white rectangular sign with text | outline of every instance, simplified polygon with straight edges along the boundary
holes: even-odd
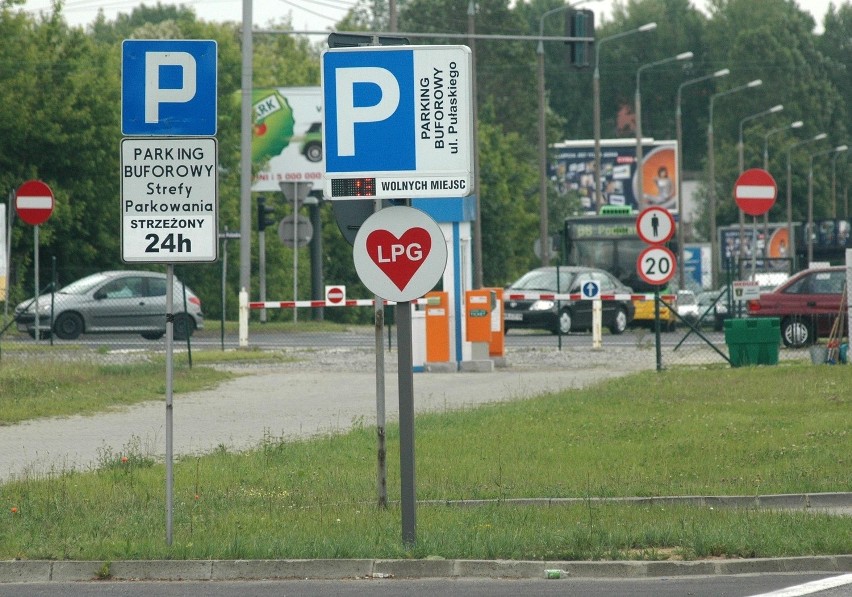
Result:
[[[121,204],[122,258],[125,262],[150,263],[195,262],[211,262],[217,260],[218,234],[218,174],[217,143],[215,138],[124,138],[121,144]]]

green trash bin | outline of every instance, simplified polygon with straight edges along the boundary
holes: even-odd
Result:
[[[780,342],[780,318],[752,318],[750,319],[727,319],[724,324],[726,344],[729,350],[729,358],[733,367],[752,365],[774,365],[778,363]]]

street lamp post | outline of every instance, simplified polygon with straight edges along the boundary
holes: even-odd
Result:
[[[837,220],[837,212],[836,189],[836,165],[837,159],[841,154],[843,152],[836,152],[832,159],[832,218]]]
[[[813,219],[813,161],[815,157],[836,153],[844,152],[848,150],[848,146],[844,144],[836,147],[832,149],[816,153],[810,155],[810,159],[808,179],[808,212],[807,235],[807,256],[809,266],[813,261],[813,244],[814,232],[813,228],[814,224]]]
[[[746,117],[740,120],[739,125],[738,150],[738,173],[744,172],[744,139],[743,134],[744,126],[747,122],[769,115],[783,111],[783,105],[779,104],[761,112]],[[743,210],[739,210],[739,227],[740,249],[740,260],[744,258],[745,248],[744,238],[745,216]],[[755,245],[752,249],[753,260],[753,265],[752,269],[754,269],[754,259],[756,248],[756,238]],[[766,224],[765,229],[768,228],[768,212],[764,217]],[[768,240],[766,236],[764,240]],[[754,233],[756,237],[756,230]]]
[[[677,61],[690,60],[693,56],[693,52],[687,51],[674,56],[642,65],[637,69],[636,76],[635,103],[634,109],[636,121],[636,138],[637,192],[636,197],[637,207],[641,210],[644,205],[644,185],[643,160],[641,112],[641,102],[640,79],[643,71],[653,67],[662,65]]]
[[[786,208],[788,237],[788,241],[792,256],[794,269],[797,269],[796,258],[796,250],[795,239],[793,235],[792,218],[792,193],[791,170],[791,154],[794,149],[802,145],[822,140],[827,137],[827,133],[822,132],[811,138],[793,144],[787,148],[786,157]]]
[[[769,130],[764,136],[763,166],[765,170],[769,171],[769,158],[768,145],[769,137],[773,136],[773,135],[786,130],[801,128],[803,125],[803,121],[799,120],[787,125]]]
[[[600,79],[599,60],[603,43],[642,32],[649,32],[655,30],[657,26],[656,22],[651,22],[634,29],[602,38],[596,42],[595,63],[593,75],[594,143],[594,160],[595,201],[598,212],[603,204],[601,169],[601,134]]]
[[[768,143],[770,137],[780,132],[788,130],[801,128],[803,125],[803,121],[799,120],[784,126],[771,129],[764,135],[763,166],[764,170],[769,171],[769,156]],[[768,213],[764,215],[764,234],[766,239],[768,239]],[[793,238],[788,237],[787,242],[787,246],[792,247]],[[790,263],[793,264],[793,257],[791,257]]]
[[[678,269],[679,279],[679,287],[684,289],[685,281],[685,254],[684,247],[686,239],[683,225],[684,219],[684,212],[682,188],[682,163],[683,159],[682,138],[682,117],[681,102],[683,89],[688,86],[714,78],[730,75],[730,70],[726,68],[710,74],[683,82],[678,87],[676,98],[676,138],[678,155],[676,176],[677,180],[677,201],[679,218],[678,253],[678,258],[680,265]]]
[[[762,85],[762,80],[756,79],[746,84],[721,92],[711,95],[709,106],[708,135],[708,190],[710,229],[710,233],[712,272],[712,287],[717,287],[718,273],[720,264],[717,234],[716,217],[715,161],[714,152],[713,117],[715,99],[721,97],[750,88]]]
[[[547,174],[546,110],[544,60],[544,21],[546,17],[568,10],[586,2],[600,0],[581,0],[572,4],[567,4],[544,12],[540,18],[539,39],[537,47],[538,110],[539,114],[538,132],[539,140],[539,197],[540,219],[539,225],[542,265],[547,266],[550,260],[550,244],[548,235]]]

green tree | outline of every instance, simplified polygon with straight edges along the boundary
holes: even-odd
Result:
[[[757,158],[762,152],[763,131],[800,119],[806,124],[795,136],[773,137],[774,155],[780,158],[784,149],[797,139],[805,139],[819,132],[828,132],[833,144],[846,137],[846,115],[842,99],[831,79],[830,61],[817,49],[813,19],[788,0],[767,0],[758,4],[745,0],[716,1],[707,36],[716,64],[731,64],[732,75],[725,82],[730,88],[759,77],[764,85],[719,100],[713,122],[716,141],[716,195],[720,198],[717,222],[721,225],[737,222],[740,214],[731,197],[731,190],[738,174],[736,146],[740,121],[747,116],[761,112],[779,103],[786,107],[781,114],[756,121],[744,131],[746,164],[759,165]],[[812,146],[793,153],[793,219],[800,221],[807,218],[807,153],[819,150],[820,146]],[[786,202],[778,201],[769,215],[770,221],[786,221]],[[776,158],[771,164],[778,180],[782,180],[782,162]],[[817,213],[825,213],[824,200],[818,200]],[[821,178],[817,186],[823,188],[825,178]]]

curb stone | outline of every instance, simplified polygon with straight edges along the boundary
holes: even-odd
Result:
[[[101,578],[100,572],[108,568],[110,580],[205,581],[287,579],[328,580],[362,578],[487,578],[528,579],[554,577],[563,578],[650,578],[676,576],[699,576],[797,572],[852,573],[852,555],[784,558],[762,558],[746,560],[650,561],[609,561],[601,562],[484,560],[442,560],[438,559],[400,560],[343,559],[339,560],[159,560],[137,561],[0,561],[0,583],[34,583],[91,581]]]

